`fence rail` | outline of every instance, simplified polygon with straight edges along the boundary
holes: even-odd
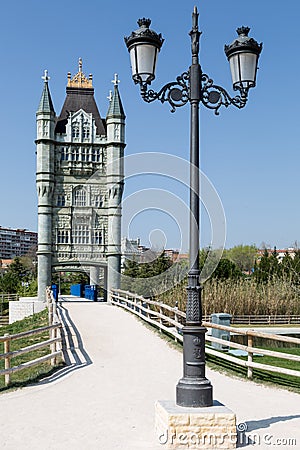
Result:
[[[6,387],[10,383],[12,374],[50,360],[52,366],[56,365],[57,358],[62,355],[61,340],[62,342],[61,331],[61,323],[58,317],[56,309],[56,303],[51,291],[47,291],[48,307],[48,314],[49,324],[50,325],[12,335],[6,334],[0,337],[0,342],[4,342],[4,353],[0,354],[0,360],[4,360],[4,369],[0,370],[0,377],[2,374],[5,378],[5,383]],[[41,342],[12,351],[11,350],[11,343],[16,340],[26,337],[35,336],[49,331],[49,337]],[[12,359],[18,356],[47,347],[50,347],[50,353],[40,357],[20,364],[16,366],[12,366]]]
[[[300,324],[300,315],[233,315],[231,321],[232,324],[251,325],[285,325]],[[204,319],[208,323],[210,320],[210,316],[205,314]]]
[[[4,325],[7,325],[9,322],[9,316],[7,315],[0,315],[0,327]]]
[[[11,301],[16,301],[20,298],[18,294],[0,294],[0,327],[9,323],[9,318],[8,303]]]
[[[0,294],[0,303],[2,303],[10,301],[15,301],[19,300],[19,295],[17,294]]]
[[[246,361],[231,355],[226,352],[218,351],[206,345],[206,353],[234,363],[247,368],[247,374],[248,378],[252,378],[253,374],[253,369],[259,369],[293,376],[300,377],[300,371],[267,364],[258,363],[253,361],[253,354],[258,354],[275,357],[279,359],[286,359],[300,362],[300,356],[292,354],[269,350],[253,346],[253,338],[258,337],[264,339],[290,343],[295,345],[300,346],[300,339],[291,337],[266,333],[253,330],[244,330],[237,328],[215,324],[205,321],[202,324],[209,329],[217,329],[247,337],[247,345],[239,344],[226,339],[222,339],[212,336],[207,333],[205,337],[207,342],[214,342],[220,344],[225,347],[235,348],[246,352],[247,356]],[[138,316],[142,319],[158,328],[161,332],[163,331],[172,336],[177,341],[183,342],[181,331],[184,324],[186,315],[176,307],[171,307],[162,303],[154,301],[126,291],[118,290],[113,290],[110,294],[111,302],[116,305],[125,309]]]

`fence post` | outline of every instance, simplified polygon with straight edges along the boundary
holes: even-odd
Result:
[[[161,316],[163,314],[163,310],[160,304],[159,307],[159,312]],[[163,323],[162,317],[160,317],[159,320],[160,325],[164,324]],[[159,331],[161,333],[162,333],[162,329],[160,326]]]
[[[57,336],[57,328],[53,328],[55,329],[50,330],[51,335],[51,339],[55,339]],[[56,351],[56,342],[53,342],[51,345],[51,353],[55,353]],[[51,359],[51,365],[52,367],[56,365],[56,357],[55,357]]]
[[[247,346],[251,348],[253,347],[253,339],[252,335],[248,335],[247,333]],[[253,368],[248,366],[247,375],[248,378],[252,378],[253,374]],[[249,351],[249,348],[248,351],[248,363],[252,363],[253,359],[253,352]]]
[[[6,354],[10,352],[10,343],[9,334],[7,333],[3,336],[7,338],[4,342],[4,354]],[[10,369],[10,357],[9,355],[5,357],[5,369]],[[8,373],[6,374],[5,375],[5,386],[9,386],[8,385],[10,382],[10,374]]]
[[[174,318],[175,322],[178,322],[178,317],[177,313],[178,309],[178,303],[177,300],[175,305],[177,305],[174,308]],[[178,340],[177,337],[175,335],[175,341],[177,344]],[[178,329],[180,328],[175,327],[176,333],[178,333]]]

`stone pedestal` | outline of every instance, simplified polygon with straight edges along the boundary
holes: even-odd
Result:
[[[236,417],[234,413],[216,400],[211,407],[193,408],[188,408],[177,406],[174,401],[157,401],[155,407],[155,430],[157,438],[163,449],[209,449],[224,450],[236,448],[237,435],[236,432]]]

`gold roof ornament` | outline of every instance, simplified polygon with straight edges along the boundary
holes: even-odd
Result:
[[[67,87],[78,88],[93,88],[92,81],[93,77],[91,73],[88,78],[86,77],[82,71],[82,60],[83,59],[79,58],[79,68],[78,73],[71,78],[71,74],[72,73],[68,72],[68,82]]]

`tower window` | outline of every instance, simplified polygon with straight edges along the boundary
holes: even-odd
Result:
[[[89,160],[88,149],[83,147],[82,149],[81,156],[81,160],[84,162]]]
[[[93,244],[100,245],[102,244],[102,231],[98,230],[94,230],[93,233]]]
[[[57,206],[60,207],[64,207],[65,205],[65,196],[63,194],[59,194],[57,197]]]
[[[83,125],[83,139],[89,139],[90,135],[90,127],[88,123],[86,121]]]
[[[103,206],[103,196],[99,194],[95,194],[94,197],[93,206],[97,208],[102,208]]]
[[[74,206],[86,206],[86,192],[84,188],[80,187],[76,189],[74,193],[74,200],[73,202]]]
[[[88,244],[89,242],[89,229],[88,225],[79,224],[75,224],[74,228],[73,237],[73,242],[76,244]]]
[[[67,244],[69,241],[69,232],[65,230],[58,230],[57,233],[57,243],[60,244]]]
[[[80,153],[80,151],[78,147],[76,147],[72,149],[72,161],[79,161]]]
[[[72,137],[75,138],[79,138],[80,136],[80,129],[79,124],[80,123],[76,122],[72,125]]]
[[[67,161],[69,156],[67,147],[62,147],[61,152],[61,160],[64,161],[64,160]]]
[[[100,157],[101,153],[99,148],[97,149],[92,149],[92,161],[97,162],[99,162],[100,161]]]

